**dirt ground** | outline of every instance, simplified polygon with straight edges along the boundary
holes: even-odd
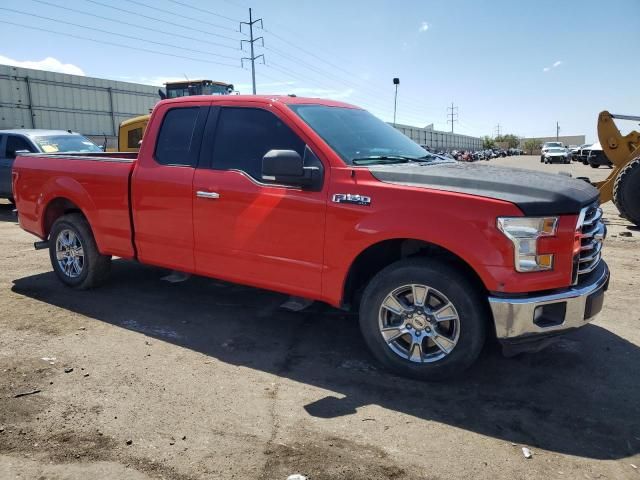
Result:
[[[613,273],[603,312],[595,321],[542,352],[505,359],[496,348],[487,348],[478,363],[463,377],[448,383],[430,384],[398,378],[378,369],[365,348],[354,317],[318,304],[298,314],[280,309],[284,296],[198,277],[175,285],[160,280],[165,271],[116,260],[111,279],[105,287],[84,293],[65,288],[54,278],[46,251],[33,251],[34,238],[19,229],[7,204],[0,208],[0,479],[286,479],[289,474],[302,473],[314,480],[439,479],[640,479],[640,296],[640,232],[619,217],[611,203],[605,208],[610,233],[603,253]],[[578,164],[545,166],[534,157],[514,157],[491,162],[602,178],[609,169],[593,170]],[[531,460],[523,457],[522,446],[534,452]]]

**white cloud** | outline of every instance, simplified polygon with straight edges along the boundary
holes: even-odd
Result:
[[[61,73],[84,76],[85,72],[78,66],[71,64],[66,64],[53,57],[47,57],[42,60],[29,61],[31,60],[20,61],[0,55],[0,64],[14,66],[23,68],[27,68],[50,71]]]
[[[420,26],[419,28],[419,32],[425,32],[429,29],[429,25],[426,21],[422,21]]]
[[[563,61],[561,60],[557,60],[549,67],[545,67],[543,68],[543,72],[549,72],[552,68],[556,68],[563,64]]]

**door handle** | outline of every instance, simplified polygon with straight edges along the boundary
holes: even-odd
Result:
[[[210,199],[217,199],[221,196],[218,193],[214,192],[201,191],[197,191],[196,193],[196,197]]]

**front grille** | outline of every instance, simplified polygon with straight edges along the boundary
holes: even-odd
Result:
[[[585,275],[596,269],[601,259],[601,252],[604,239],[606,235],[606,227],[602,220],[602,210],[597,203],[583,209],[580,214],[577,228],[581,241],[580,250],[576,259],[576,273],[575,277],[576,284],[581,275]]]

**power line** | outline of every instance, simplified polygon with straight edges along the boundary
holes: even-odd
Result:
[[[446,115],[450,118],[447,119],[447,123],[451,123],[451,132],[453,135],[454,131],[454,122],[458,122],[458,107],[455,107],[453,102],[452,102],[450,107],[446,109],[451,112]]]
[[[256,95],[255,61],[257,59],[262,57],[264,64],[264,55],[262,54],[256,56],[254,50],[254,43],[259,40],[262,40],[262,46],[264,46],[264,41],[263,37],[254,38],[253,29],[254,24],[260,23],[262,28],[262,19],[253,20],[252,14],[252,10],[253,9],[249,8],[249,22],[240,22],[240,30],[242,33],[242,25],[248,25],[250,34],[249,40],[241,40],[241,49],[244,41],[250,44],[250,57],[241,57],[241,63],[245,60],[251,61],[252,82],[252,86],[253,94]]]
[[[348,85],[360,90],[367,90],[371,92],[375,95],[380,95],[383,89],[374,89],[368,84],[361,81],[355,83],[335,76],[327,73],[315,64],[314,65],[290,54],[287,54],[271,46],[267,46],[266,49],[275,52],[284,58],[289,58],[294,62],[296,66],[305,65],[307,69],[311,70],[333,81],[337,81],[341,85]],[[334,63],[322,58],[311,51],[305,49],[270,30],[266,29],[261,25],[262,30],[283,42],[332,67],[333,70],[338,70],[343,72],[350,78],[358,78],[354,74]],[[170,1],[211,15],[222,16],[216,12],[208,9],[195,7],[177,0],[168,0]],[[424,108],[418,108],[411,106],[404,106],[403,111],[412,111],[417,117],[424,117]],[[127,1],[143,5],[143,2],[136,0],[127,0]],[[226,0],[230,4],[239,7],[237,3]],[[383,95],[387,95],[386,90]],[[87,0],[91,2],[96,0]],[[230,17],[225,18],[230,19]]]
[[[99,40],[92,38],[79,35],[55,31],[44,28],[27,25],[15,22],[5,21],[1,22],[6,24],[49,33],[93,42],[127,49],[128,51],[135,50],[160,55],[167,56],[195,61],[203,63],[220,65],[235,68],[242,68],[239,66],[221,62],[199,59],[197,58],[153,50],[140,47],[131,47],[133,46],[103,40]]]
[[[204,20],[198,18],[180,14],[165,9],[159,8],[154,5],[150,5],[140,1],[136,0],[126,0],[127,2],[135,4],[146,8],[151,10],[155,10],[161,12],[166,13],[170,15],[197,22],[217,28],[234,32],[237,32],[237,30],[227,26],[217,24]]]
[[[168,1],[191,9],[205,13],[237,23],[241,21],[230,17],[204,9],[187,4],[177,0],[168,0]]]
[[[100,2],[96,0],[85,0],[85,1],[121,12],[128,13],[132,15],[167,24],[194,31],[208,35],[231,40],[235,41],[239,40],[229,36],[195,28],[192,26],[188,26],[182,25],[178,23],[172,22],[167,21],[160,18],[154,17],[133,11],[110,5]]]
[[[174,32],[170,32],[156,29],[118,19],[114,19],[88,12],[48,2],[44,0],[31,0],[33,1],[42,4],[48,5],[57,8],[104,20],[122,25],[126,25],[140,29],[171,36],[195,41],[219,47],[237,51],[239,48],[235,47],[198,38],[184,35]]]
[[[180,49],[202,54],[209,55],[232,60],[237,60],[237,57],[217,54],[202,50],[193,49],[167,43],[154,41],[139,37],[123,34],[113,32],[96,28],[92,26],[88,27],[84,25],[35,14],[29,13],[7,8],[0,7],[0,10],[8,11],[11,12],[26,16],[40,18],[46,20],[55,22],[59,24],[64,24],[86,29],[107,34],[155,44],[157,45]]]

